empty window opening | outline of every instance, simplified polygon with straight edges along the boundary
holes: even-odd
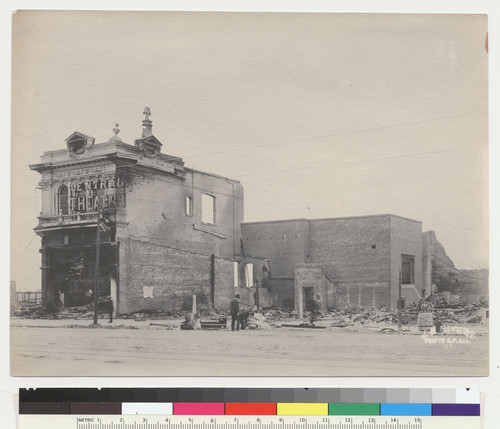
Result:
[[[63,185],[59,188],[58,193],[58,214],[67,215],[68,213],[68,187],[65,185]]]
[[[253,269],[253,264],[251,263],[247,263],[249,264],[245,264],[245,286],[249,288],[254,286]]]
[[[188,216],[192,216],[193,214],[193,210],[192,212],[193,206],[193,201],[191,197],[186,197],[185,202],[185,214]]]
[[[414,285],[414,256],[408,255],[402,255],[402,284]]]
[[[212,195],[206,194],[202,194],[202,223],[211,224],[215,224],[215,199]]]

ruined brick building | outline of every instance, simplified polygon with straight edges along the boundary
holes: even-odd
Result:
[[[88,303],[95,283],[95,251],[98,198],[101,204],[105,227],[101,234],[99,295],[111,295],[119,312],[124,313],[140,309],[181,309],[190,305],[193,293],[199,295],[202,304],[218,307],[226,305],[233,296],[233,263],[236,249],[240,242],[240,225],[243,219],[243,188],[238,181],[187,168],[181,158],[161,153],[162,143],[152,134],[152,121],[146,108],[142,136],[131,145],[121,141],[117,123],[112,138],[96,145],[94,138],[76,131],[66,139],[66,149],[45,152],[40,163],[29,167],[41,174],[42,210],[35,232],[42,238],[42,292],[44,304],[49,307],[72,306]]]
[[[305,310],[309,310],[315,294],[320,293],[323,308],[348,306],[359,307],[382,306],[395,307],[399,296],[399,276],[402,269],[402,294],[408,301],[418,301],[422,287],[422,226],[420,222],[392,215],[378,215],[357,217],[307,220],[302,219],[268,222],[246,223],[242,225],[243,241],[251,254],[268,254],[272,271],[272,287],[277,293],[277,306],[298,306],[303,303]]]
[[[149,109],[145,108],[142,135],[131,144],[121,141],[117,123],[113,135],[105,142],[96,144],[94,138],[76,131],[66,139],[66,148],[44,153],[40,163],[29,167],[41,174],[42,211],[35,231],[41,238],[42,299],[46,307],[76,306],[91,302],[95,283],[97,206],[100,200],[103,228],[100,234],[99,295],[111,295],[118,313],[148,310],[189,310],[194,294],[200,306],[225,309],[237,290],[245,302],[309,310],[317,293],[321,298],[321,308],[349,306],[397,306],[401,271],[401,291],[407,302],[417,301],[423,288],[430,288],[432,269],[421,222],[393,215],[384,215],[311,220],[305,219],[244,223],[243,187],[239,181],[217,175],[187,168],[181,158],[162,153],[162,143],[153,135]]]

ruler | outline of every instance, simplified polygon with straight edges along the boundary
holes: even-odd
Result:
[[[19,415],[19,429],[441,429],[445,428],[462,429],[480,429],[480,416],[475,416],[309,416],[235,416],[221,415],[217,416],[133,415]]]

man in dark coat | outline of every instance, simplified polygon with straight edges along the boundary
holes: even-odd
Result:
[[[230,304],[231,322],[231,330],[233,331],[235,330],[235,326],[236,324],[236,329],[238,332],[240,327],[239,314],[239,303],[240,295],[236,294],[234,299],[232,300]]]

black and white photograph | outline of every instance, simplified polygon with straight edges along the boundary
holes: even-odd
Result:
[[[489,376],[488,17],[484,14],[87,11],[21,10],[12,15],[10,374],[16,376],[431,377]]]

